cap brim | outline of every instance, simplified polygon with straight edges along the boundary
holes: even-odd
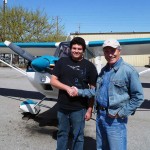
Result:
[[[110,47],[121,50],[121,47],[119,46],[105,45],[101,47],[104,47],[102,48],[109,47]]]

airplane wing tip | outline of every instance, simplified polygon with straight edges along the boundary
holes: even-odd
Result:
[[[11,42],[6,40],[4,43],[6,46],[9,46]]]

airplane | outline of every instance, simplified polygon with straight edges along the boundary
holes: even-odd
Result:
[[[70,54],[70,49],[69,47],[70,41],[59,42],[37,43],[13,43],[9,41],[6,41],[0,45],[3,48],[0,53],[15,53],[27,60],[29,62],[26,71],[13,65],[8,63],[0,58],[0,62],[1,62],[19,72],[26,76],[34,87],[41,93],[46,96],[44,98],[37,103],[32,100],[29,99],[25,101],[20,104],[20,109],[21,109],[23,113],[30,113],[34,115],[37,115],[40,111],[40,103],[47,98],[57,99],[58,97],[58,89],[50,85],[50,81],[52,73],[52,71],[59,58],[64,57],[68,57]],[[148,54],[150,54],[150,38],[134,38],[130,39],[122,39],[118,40],[120,43],[123,50],[122,51],[122,55]],[[94,63],[99,73],[101,68],[100,57],[98,57],[103,55],[102,45],[104,41],[102,40],[100,41],[86,41],[86,45],[85,58],[89,59],[93,58],[93,63]],[[138,73],[141,75],[145,73],[150,71],[150,68]],[[35,57],[40,55],[44,56],[37,57]],[[50,51],[52,55],[49,55]],[[22,48],[26,48],[26,50],[24,49]]]

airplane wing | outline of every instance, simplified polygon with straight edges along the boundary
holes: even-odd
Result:
[[[69,41],[65,42],[37,42],[19,43],[13,43],[16,45],[20,47],[29,53],[34,56],[51,55],[53,55],[52,56],[56,54],[56,48],[63,46],[63,48],[67,49],[66,46],[69,46]],[[120,42],[122,49],[122,55],[139,55],[150,54],[150,38],[131,38],[129,39],[118,39],[119,43]],[[87,48],[86,55],[85,53],[86,58],[90,58],[94,56],[94,57],[103,55],[102,45],[104,41],[105,40],[99,40],[101,41],[96,40],[98,41],[86,41]],[[0,53],[14,53],[12,50],[3,43],[0,43]]]
[[[124,55],[139,55],[150,54],[150,38],[132,38],[128,39],[118,39],[119,43],[121,44],[122,50],[121,54]],[[88,41],[86,42],[87,46],[87,49],[92,53],[94,54],[92,55],[98,56],[102,56],[103,54],[102,46],[104,41],[102,40],[100,41]]]
[[[59,46],[60,42],[29,42],[25,43],[12,43],[15,45],[22,48],[23,51],[30,54],[34,56],[50,55],[54,55],[56,48]],[[3,43],[0,43],[0,53],[15,54],[15,52],[13,51]]]

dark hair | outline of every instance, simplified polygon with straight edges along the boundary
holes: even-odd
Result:
[[[77,44],[82,46],[83,47],[83,51],[85,51],[86,47],[86,44],[84,39],[80,37],[76,37],[72,39],[70,43],[70,50],[72,47],[72,45]]]

